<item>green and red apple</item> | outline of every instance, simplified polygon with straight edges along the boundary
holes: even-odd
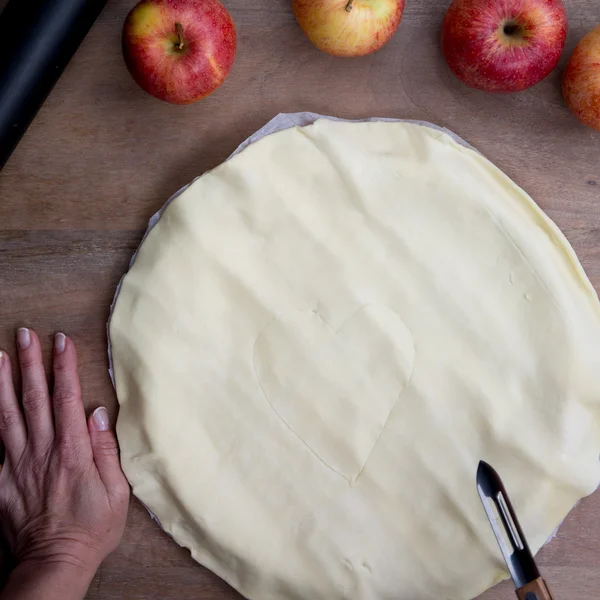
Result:
[[[544,79],[557,65],[565,44],[568,21],[562,0],[454,0],[446,13],[442,28],[442,52],[451,69],[461,81],[474,88],[491,92],[514,92],[526,89]]]
[[[563,76],[563,92],[570,110],[586,125],[600,131],[600,24],[582,39],[574,51]]]
[[[126,64],[135,81],[148,93],[167,102],[177,104],[189,104],[204,98],[220,86],[228,75],[234,61],[236,49],[236,30],[230,14],[218,0],[142,0],[128,13],[123,32],[123,52]]]
[[[292,0],[293,11],[300,26],[312,43],[321,50],[334,56],[347,57],[363,56],[378,50],[390,40],[396,31],[401,20],[406,0]]]

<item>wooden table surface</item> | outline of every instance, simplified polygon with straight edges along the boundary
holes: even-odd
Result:
[[[225,0],[238,27],[238,54],[231,75],[219,91],[202,102],[188,107],[169,106],[144,94],[129,77],[120,55],[121,26],[134,0],[111,0],[0,176],[0,346],[14,352],[13,336],[17,326],[35,327],[49,351],[54,331],[65,331],[78,343],[82,382],[87,408],[106,402],[114,418],[118,407],[107,373],[105,325],[116,286],[142,236],[149,218],[180,186],[223,161],[239,143],[278,113],[307,110],[349,118],[380,116],[427,120],[450,128],[480,150],[526,190],[557,223],[573,245],[596,289],[600,289],[600,134],[584,128],[568,112],[560,94],[560,77],[567,57],[578,39],[600,20],[598,0],[565,0],[571,24],[566,51],[559,68],[540,84],[518,95],[497,96],[471,90],[456,81],[441,57],[439,43],[441,21],[449,0],[409,0],[398,34],[381,52],[359,59],[335,59],[314,49],[295,23],[288,0]],[[100,569],[89,591],[88,600],[225,600],[239,597],[224,582],[197,564],[152,522],[139,503],[133,499],[123,543]],[[600,492],[585,500],[570,514],[555,540],[539,554],[539,562],[557,598],[597,599],[600,587]],[[481,600],[500,600],[514,597],[509,584],[487,591]]]

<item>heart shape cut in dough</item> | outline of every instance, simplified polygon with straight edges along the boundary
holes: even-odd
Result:
[[[254,347],[254,367],[261,387],[270,405],[281,419],[320,460],[350,482],[354,482],[364,467],[399,397],[411,378],[415,356],[415,348],[411,333],[397,313],[386,306],[368,305],[359,309],[335,332],[317,312],[295,310],[269,322],[259,334]]]

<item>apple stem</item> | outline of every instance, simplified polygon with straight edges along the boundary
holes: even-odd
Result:
[[[355,0],[348,0],[348,1],[345,7],[346,12],[350,12],[351,11],[353,6],[353,1]]]
[[[176,23],[175,25],[178,37],[178,43],[176,44],[176,48],[181,51],[184,49],[183,29],[181,24],[180,23]]]

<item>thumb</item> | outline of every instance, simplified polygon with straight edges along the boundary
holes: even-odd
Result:
[[[94,411],[87,420],[94,460],[101,479],[110,495],[119,494],[124,486],[129,488],[120,465],[119,450],[117,439],[115,434],[111,427],[110,421],[107,409],[103,405]]]

